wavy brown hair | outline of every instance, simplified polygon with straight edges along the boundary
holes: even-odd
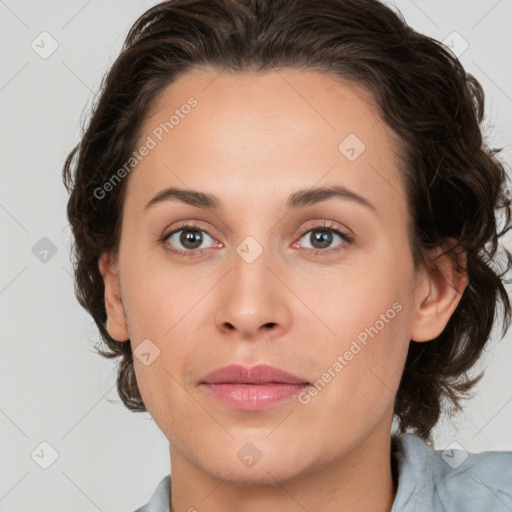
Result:
[[[449,249],[466,252],[466,265],[457,269],[468,273],[469,282],[454,313],[440,336],[426,344],[411,341],[394,408],[400,432],[410,431],[428,441],[444,407],[461,410],[459,402],[483,375],[472,378],[468,373],[480,357],[498,317],[498,303],[502,305],[503,336],[509,326],[511,310],[504,277],[512,265],[511,253],[504,249],[505,264],[502,270],[497,263],[499,237],[510,229],[511,213],[504,164],[498,159],[497,150],[486,147],[480,127],[484,113],[484,91],[479,83],[444,45],[411,29],[401,15],[377,0],[174,0],[161,3],[143,13],[130,29],[121,52],[104,77],[87,126],[82,129],[81,139],[66,159],[63,171],[64,184],[70,193],[67,213],[74,237],[73,256],[76,299],[94,318],[108,351],[95,347],[100,354],[109,358],[120,357],[116,387],[123,402],[132,411],[146,411],[135,376],[131,345],[113,340],[107,332],[103,280],[97,265],[101,252],[118,252],[122,209],[127,177],[100,200],[95,193],[132,156],[144,119],[158,95],[181,74],[200,66],[237,73],[288,68],[318,71],[341,78],[370,93],[383,119],[398,136],[409,211],[410,239],[415,265],[432,265],[429,248],[444,247],[447,239],[458,242]]]

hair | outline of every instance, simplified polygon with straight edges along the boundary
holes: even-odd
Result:
[[[511,228],[511,212],[504,165],[496,155],[501,149],[487,148],[480,127],[484,114],[484,92],[479,82],[464,70],[459,60],[443,44],[410,28],[400,14],[376,0],[174,0],[161,3],[143,13],[129,30],[120,54],[103,78],[87,128],[82,127],[81,141],[69,153],[63,168],[63,181],[70,195],[66,210],[74,238],[72,254],[75,276],[75,294],[80,304],[93,316],[107,350],[96,349],[104,358],[120,358],[117,380],[118,395],[129,410],[140,412],[146,411],[135,376],[131,344],[114,340],[107,331],[103,280],[98,267],[99,256],[105,252],[118,253],[126,178],[99,200],[96,193],[132,156],[147,114],[161,92],[179,76],[201,66],[232,73],[262,72],[287,68],[316,71],[340,78],[370,94],[382,119],[390,126],[400,143],[401,172],[409,208],[410,240],[415,267],[435,265],[430,249],[440,247],[466,254],[465,264],[458,260],[457,271],[466,272],[469,280],[458,305],[440,336],[427,343],[411,342],[393,408],[400,432],[411,432],[430,442],[431,432],[445,407],[461,411],[460,401],[485,373],[472,378],[467,374],[481,356],[498,316],[498,303],[502,304],[503,337],[510,324],[511,309],[503,278],[512,265],[511,254],[505,249],[506,268],[497,265],[498,239]],[[504,223],[499,231],[500,212]]]

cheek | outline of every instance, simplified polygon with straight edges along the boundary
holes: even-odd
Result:
[[[334,282],[326,280],[323,284],[321,293],[310,292],[307,299],[323,324],[317,322],[320,334],[316,336],[317,357],[325,373],[319,378],[324,382],[336,381],[334,385],[329,385],[333,394],[329,399],[335,402],[349,403],[355,408],[379,407],[382,397],[392,399],[398,385],[409,345],[410,304],[407,280],[407,262],[402,266],[403,274],[397,276],[395,262],[381,260],[382,265],[370,267],[367,272],[356,272],[344,275]]]
[[[187,322],[189,316],[194,314],[194,307],[205,293],[205,287],[210,286],[192,266],[180,266],[167,260],[164,255],[152,257],[134,252],[125,261],[123,272],[126,278],[123,282],[123,301],[126,301],[131,328],[130,334],[141,340],[145,338],[154,338],[157,343],[164,343],[181,322]]]
[[[310,318],[313,312],[320,330],[319,337],[341,344],[356,336],[379,320],[378,326],[382,328],[380,316],[390,310],[386,318],[394,319],[395,315],[393,304],[401,301],[403,284],[402,277],[393,274],[392,265],[377,265],[369,261],[367,265],[322,273],[310,272],[306,279],[302,278],[293,283],[293,287],[301,301],[296,306],[301,309],[306,308],[305,314]]]
[[[315,428],[329,435],[338,436],[340,429],[345,432],[346,439],[358,436],[366,436],[385,417],[391,418],[395,398],[407,353],[408,342],[404,327],[406,310],[382,309],[383,313],[388,312],[388,324],[383,320],[368,320],[361,329],[357,319],[349,327],[339,324],[339,330],[345,330],[348,335],[340,337],[335,343],[326,343],[317,350],[323,372],[301,398],[307,421],[313,421]],[[376,314],[365,312],[358,312],[360,318],[374,319]],[[374,313],[382,311],[376,307]],[[334,443],[343,442],[337,439]],[[348,334],[349,329],[354,335]]]

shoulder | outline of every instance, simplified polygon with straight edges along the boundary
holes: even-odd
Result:
[[[400,507],[392,510],[404,512],[408,510],[407,503],[417,505],[411,509],[421,510],[475,512],[485,510],[496,512],[510,512],[512,508],[512,451],[487,451],[476,453],[468,452],[457,442],[443,450],[434,450],[422,439],[411,434],[403,434],[399,436],[402,451],[398,454],[399,468],[399,481],[395,503]]]
[[[157,486],[149,500],[146,504],[138,508],[133,512],[168,512],[171,493],[171,479],[170,474],[162,479]]]
[[[464,510],[488,510],[496,511],[501,510],[512,511],[512,451],[486,451],[478,453],[467,452],[461,447],[457,449],[450,446],[448,450],[435,450],[435,475],[436,486],[441,502],[448,505],[455,503]]]

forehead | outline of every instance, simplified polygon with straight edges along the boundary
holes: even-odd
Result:
[[[286,69],[259,73],[237,74],[202,68],[185,73],[160,93],[145,119],[138,147],[151,139],[155,145],[136,167],[128,182],[139,198],[148,200],[163,187],[174,185],[208,191],[220,197],[240,197],[241,192],[250,188],[254,196],[269,198],[294,189],[321,184],[338,183],[395,206],[402,189],[399,161],[395,154],[398,139],[381,118],[369,94],[353,84],[319,72]]]
[[[199,108],[194,108],[188,117],[194,119],[200,118],[201,125],[206,126],[207,118],[228,121],[230,126],[242,121],[248,128],[260,127],[263,122],[268,129],[279,127],[279,121],[296,135],[301,130],[308,132],[318,127],[323,135],[330,131],[339,138],[347,128],[362,137],[381,121],[371,94],[360,86],[324,73],[292,69],[286,69],[261,72],[227,73],[208,68],[198,68],[184,74],[162,91],[154,101],[144,124],[144,131],[149,131],[176,109],[180,111],[192,97],[197,100]],[[173,130],[173,135],[179,135],[179,130]],[[188,125],[194,124],[193,119]]]

